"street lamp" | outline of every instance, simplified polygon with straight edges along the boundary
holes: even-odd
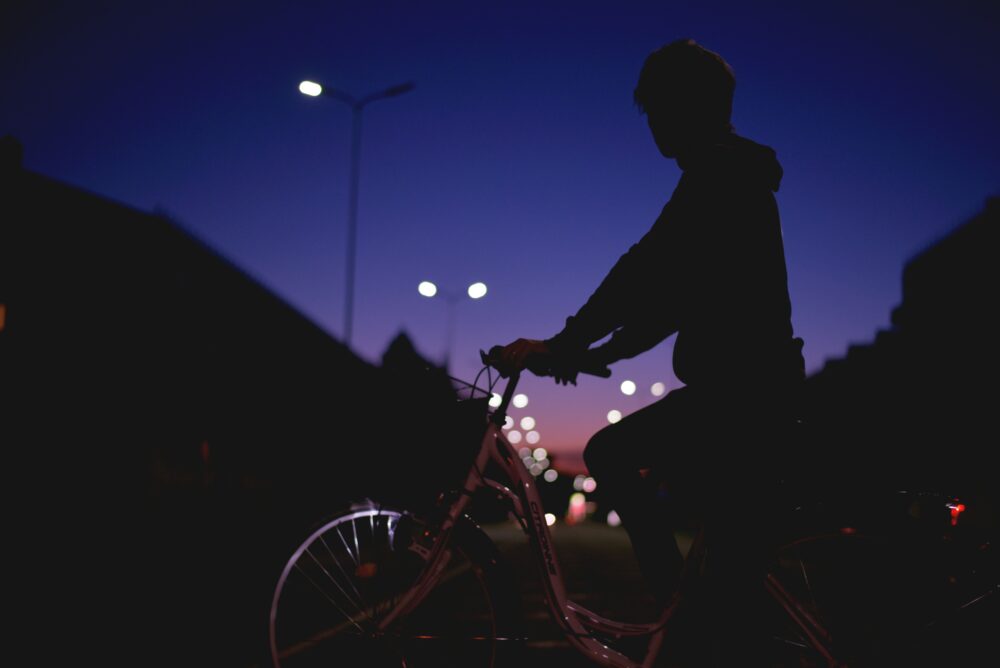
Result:
[[[480,281],[469,285],[464,293],[441,290],[433,283],[429,281],[423,281],[418,286],[418,292],[423,296],[429,298],[440,296],[445,299],[448,309],[447,319],[446,342],[445,367],[449,365],[454,333],[454,307],[463,296],[467,296],[471,299],[478,300],[485,296],[487,292],[487,286]]]
[[[396,85],[360,98],[355,98],[346,92],[310,81],[302,81],[299,86],[299,92],[311,97],[328,96],[350,105],[352,112],[352,129],[351,164],[348,226],[346,291],[344,325],[344,336],[345,344],[350,345],[352,336],[357,225],[357,210],[359,177],[362,110],[369,103],[377,100],[404,94],[414,88],[413,81]]]

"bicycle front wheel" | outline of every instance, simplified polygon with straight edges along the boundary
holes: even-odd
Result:
[[[419,549],[415,549],[415,537],[424,530],[422,521],[405,511],[380,507],[362,507],[337,516],[320,526],[296,549],[280,577],[272,601],[269,630],[272,661],[276,668],[306,668],[311,666],[354,665],[414,668],[449,665],[494,667],[501,630],[489,582],[481,565],[472,560],[461,531],[453,533],[450,559],[436,586],[412,612],[380,631],[380,623],[417,578],[426,563]]]

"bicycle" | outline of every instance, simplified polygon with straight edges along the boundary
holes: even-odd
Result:
[[[492,541],[466,512],[473,498],[500,503],[529,537],[551,615],[571,646],[598,665],[620,668],[650,668],[658,660],[675,618],[711,561],[701,529],[687,553],[681,585],[659,617],[644,624],[611,620],[569,599],[535,482],[502,430],[521,372],[511,373],[498,406],[490,412],[486,402],[498,380],[490,373],[497,367],[496,349],[481,354],[488,387],[471,384],[467,404],[482,412],[482,438],[461,487],[441,493],[428,516],[367,500],[327,520],[297,547],[277,580],[269,615],[269,646],[275,667],[334,665],[349,658],[366,666],[492,666],[521,660],[525,638],[519,633],[519,602],[510,572]],[[974,612],[995,606],[1000,591],[990,531],[959,522],[967,508],[955,498],[937,493],[893,492],[884,513],[875,514],[860,504],[793,501],[763,586],[774,604],[769,636],[774,666],[830,666],[906,665],[948,654],[950,633]],[[626,639],[645,641],[638,650],[621,648]],[[608,369],[584,369],[584,373],[608,377]],[[491,476],[488,466],[503,474],[508,484]]]

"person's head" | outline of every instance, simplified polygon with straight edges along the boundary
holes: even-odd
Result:
[[[732,129],[730,122],[735,79],[732,69],[719,55],[706,49],[690,39],[682,39],[666,44],[648,56],[643,66],[634,94],[634,100],[641,112],[646,114],[655,141],[662,154],[667,157],[676,157],[679,151]]]

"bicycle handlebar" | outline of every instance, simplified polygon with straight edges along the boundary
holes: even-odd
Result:
[[[553,375],[553,362],[557,357],[553,354],[534,353],[527,358],[525,368],[539,376],[548,376]],[[500,357],[503,346],[498,345],[492,347],[488,353],[480,351],[482,362],[498,371],[503,378],[509,376],[517,371],[509,368],[501,362]],[[606,378],[611,376],[611,371],[606,365],[580,366],[575,371],[579,373]]]

